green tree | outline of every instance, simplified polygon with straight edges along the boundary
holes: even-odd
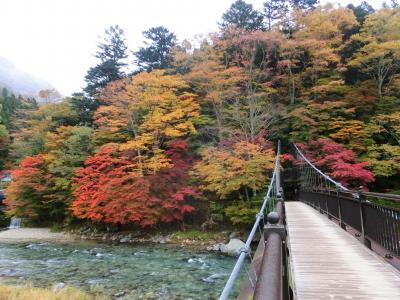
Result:
[[[307,10],[311,10],[315,8],[319,2],[319,0],[290,0],[291,5],[293,8]]]
[[[368,159],[370,162],[371,167],[373,171],[376,176],[388,177],[400,174],[400,147],[397,145],[384,144],[380,145],[373,145],[368,148]]]
[[[12,120],[13,116],[18,108],[21,106],[22,99],[21,97],[17,97],[11,92],[8,89],[4,88],[1,90],[0,97],[0,107],[1,105],[0,114],[0,122],[2,122],[9,129],[12,125]]]
[[[78,121],[77,123],[81,125],[91,125],[92,123],[92,118],[94,113],[98,107],[99,105],[98,100],[95,98],[89,97],[83,93],[73,93],[71,97],[66,100],[71,103],[72,108],[77,114]]]
[[[260,30],[264,29],[263,20],[263,16],[258,11],[254,9],[252,4],[249,4],[242,0],[236,0],[230,7],[222,16],[222,22],[219,24],[222,30],[223,29],[229,26],[234,26],[239,28],[243,28],[247,30]]]
[[[288,13],[288,2],[285,0],[267,0],[264,4],[263,10],[267,23],[267,30],[271,30],[272,26],[279,20],[282,20],[284,16]]]
[[[166,28],[162,26],[157,27],[153,27],[148,30],[143,32],[143,35],[146,39],[145,43],[145,47],[141,47],[138,51],[133,53],[136,57],[135,63],[139,66],[140,70],[150,71],[154,69],[165,69],[171,66],[172,57],[171,52],[172,48],[176,46],[176,38],[175,34],[171,32]]]
[[[376,82],[378,95],[380,99],[382,98],[384,85],[390,83],[390,78],[400,70],[400,30],[400,9],[383,8],[372,14],[367,17],[359,34],[353,35],[353,39],[361,43],[362,47],[356,52],[353,59],[350,63],[350,66],[358,67],[369,74],[372,79]]]
[[[48,132],[46,138],[46,142],[44,148],[47,153],[43,155],[46,165],[46,169],[52,179],[47,183],[50,194],[46,197],[50,202],[54,203],[54,211],[57,206],[58,215],[68,215],[68,209],[69,205],[72,200],[72,186],[76,168],[82,167],[85,160],[93,151],[92,140],[92,135],[93,129],[89,127],[79,126],[60,126],[54,133]]]
[[[8,134],[7,130],[5,126],[0,124],[0,170],[2,170],[4,166],[4,163],[6,159],[8,152]]]
[[[364,1],[360,4],[361,5],[355,6],[352,4],[347,5],[347,8],[351,9],[356,17],[357,20],[359,24],[363,24],[366,17],[370,14],[374,13],[375,10],[373,8],[368,2]]]
[[[108,82],[120,79],[125,76],[123,69],[127,64],[122,61],[127,58],[127,47],[124,36],[124,32],[117,24],[104,31],[106,35],[103,42],[98,45],[99,49],[95,56],[100,60],[99,64],[89,69],[85,77],[87,85],[84,90],[90,97],[94,97],[97,93],[97,89],[105,86]]]

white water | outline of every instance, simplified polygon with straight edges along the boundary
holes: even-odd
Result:
[[[13,217],[12,216],[10,224],[8,228],[11,229],[17,229],[21,227],[21,218]]]

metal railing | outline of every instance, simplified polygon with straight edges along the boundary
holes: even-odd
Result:
[[[297,194],[299,200],[308,204],[321,212],[326,214],[329,218],[337,220],[341,227],[344,229],[348,226],[359,232],[360,239],[367,247],[372,248],[372,242],[384,249],[387,257],[400,257],[400,195],[366,192],[361,189],[357,190],[350,190],[343,186],[321,171],[309,160],[304,155],[299,148],[295,145],[300,180],[300,189]]]
[[[276,195],[277,195],[280,189],[280,143],[278,143],[277,152],[275,161],[275,165],[271,180],[268,189],[266,196],[265,196],[261,207],[259,211],[256,215],[254,224],[253,225],[244,247],[240,251],[239,257],[219,298],[219,300],[224,300],[228,299],[237,278],[244,262],[247,257],[251,257],[251,251],[250,247],[253,240],[257,231],[260,230],[260,222],[264,219],[264,215],[266,211],[267,206],[274,197]],[[256,283],[258,280],[256,272],[251,272],[255,274],[249,274],[249,282],[251,282],[252,288],[255,289],[256,287]],[[263,237],[260,242],[261,243],[265,242],[264,241]]]

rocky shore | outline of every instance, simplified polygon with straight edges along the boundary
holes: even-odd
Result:
[[[182,234],[178,233],[145,235],[145,236],[130,232],[121,232],[111,233],[97,232],[86,228],[85,230],[71,231],[71,234],[82,240],[91,240],[115,242],[128,244],[139,243],[150,243],[174,245],[180,247],[206,251],[219,252],[231,256],[237,256],[244,245],[245,236],[238,232],[233,232],[223,231],[215,233],[215,232],[209,234],[208,238],[203,237],[208,233],[201,233],[201,238],[193,237],[189,237],[183,232]]]

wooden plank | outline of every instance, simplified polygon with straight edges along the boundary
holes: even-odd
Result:
[[[400,272],[380,257],[363,245],[359,241],[323,215],[304,203],[297,202],[285,202],[285,207],[288,237],[288,245],[291,257],[290,261],[294,285],[295,299],[303,300],[330,299],[383,299],[388,300],[400,299]]]

